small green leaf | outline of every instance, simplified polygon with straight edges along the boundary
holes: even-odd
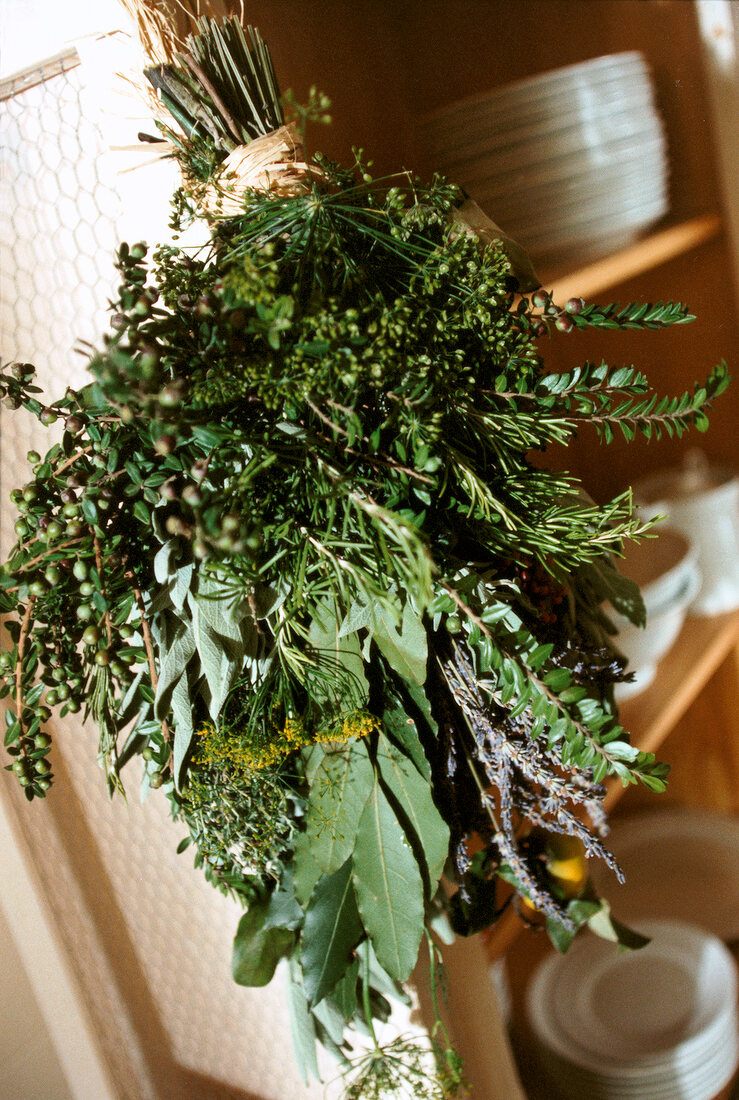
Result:
[[[409,601],[405,603],[400,632],[396,627],[388,610],[381,606],[374,609],[372,637],[383,655],[388,661],[393,669],[408,681],[421,685],[425,682],[428,656],[428,646],[426,633],[421,620],[412,607]]]
[[[268,902],[252,904],[239,922],[233,946],[232,963],[232,976],[238,984],[253,987],[266,986],[271,980],[279,960],[291,952],[296,940],[296,933],[286,928],[265,926],[268,910]]]
[[[331,995],[332,1000],[341,1013],[345,1023],[349,1022],[357,1010],[358,1004],[357,985],[359,974],[359,960],[355,957],[335,986]]]
[[[193,706],[188,687],[187,676],[183,675],[175,686],[171,696],[171,704],[175,725],[173,751],[173,767],[175,787],[179,791],[184,763],[194,735],[193,718]]]

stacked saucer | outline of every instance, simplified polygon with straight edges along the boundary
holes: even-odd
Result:
[[[667,162],[663,127],[655,107],[649,71],[641,54],[630,52],[600,57],[509,85],[437,110],[423,120],[423,132],[433,157],[434,167],[465,188],[496,222],[537,260],[555,254],[598,254],[627,243],[668,211]]]
[[[570,1100],[712,1100],[730,1082],[739,1062],[739,1023],[737,1013],[737,973],[733,957],[719,939],[690,925],[671,921],[649,921],[639,928],[652,940],[643,950],[619,953],[615,945],[590,935],[577,940],[567,955],[550,958],[539,968],[527,992],[527,1012],[543,1064],[560,1094]]]

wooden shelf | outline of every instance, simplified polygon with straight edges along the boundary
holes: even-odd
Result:
[[[539,273],[544,287],[552,291],[555,301],[562,303],[571,297],[590,298],[688,252],[718,236],[721,230],[721,221],[718,215],[707,214],[661,230],[622,250],[574,271],[563,274],[549,273]]]

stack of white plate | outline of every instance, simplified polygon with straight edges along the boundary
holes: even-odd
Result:
[[[591,874],[596,891],[608,899],[615,915],[624,922],[639,927],[644,920],[673,919],[694,925],[726,942],[739,942],[739,820],[736,816],[683,806],[665,806],[612,821],[607,843],[626,877],[622,885],[603,861],[592,861]]]
[[[535,259],[571,254],[594,255],[626,244],[668,211],[668,171],[663,126],[655,108],[649,69],[640,53],[630,52],[600,57],[519,82],[440,109],[423,119],[423,131],[433,156],[434,167],[464,188],[508,234],[518,240]]]
[[[646,948],[624,954],[615,945],[590,935],[578,940],[568,954],[548,959],[538,970],[527,992],[527,1011],[544,1066],[556,1089],[569,1100],[713,1100],[730,1081],[739,1061],[736,964],[722,941],[690,925],[676,922],[649,922],[640,929],[653,938]]]

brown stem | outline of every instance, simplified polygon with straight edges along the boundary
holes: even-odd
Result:
[[[92,443],[76,452],[68,458],[54,471],[54,475],[58,477],[60,473],[79,459],[83,455],[93,450]]]
[[[25,735],[25,729],[23,721],[23,713],[24,705],[23,701],[22,664],[26,640],[30,627],[36,597],[31,596],[27,605],[22,622],[18,642],[15,672],[16,698],[16,707],[21,736]]]
[[[154,658],[153,642],[149,624],[146,616],[143,598],[134,573],[130,567],[125,570],[125,577],[131,581],[134,596],[141,619],[144,642],[153,690],[157,691],[158,679]],[[161,725],[164,738],[168,744],[171,739],[171,734],[166,720],[162,720]]]
[[[47,558],[50,554],[69,547],[83,541],[82,537],[78,537],[50,547],[46,552],[33,558],[18,569],[18,572],[25,572],[35,565]],[[4,589],[5,592],[11,592],[16,591],[22,586],[16,585],[10,588]],[[20,550],[25,549],[21,545]],[[26,545],[33,545],[31,543]]]
[[[90,528],[93,538],[96,567],[100,580],[101,590],[107,605],[107,600],[103,572],[102,553],[99,540],[93,529]],[[109,647],[111,646],[113,637],[109,611],[106,609],[104,616],[107,638]]]
[[[210,96],[214,105],[219,112],[239,145],[244,145],[244,139],[233,118],[227,109],[223,101],[202,69],[187,51],[178,55],[199,81]]]

